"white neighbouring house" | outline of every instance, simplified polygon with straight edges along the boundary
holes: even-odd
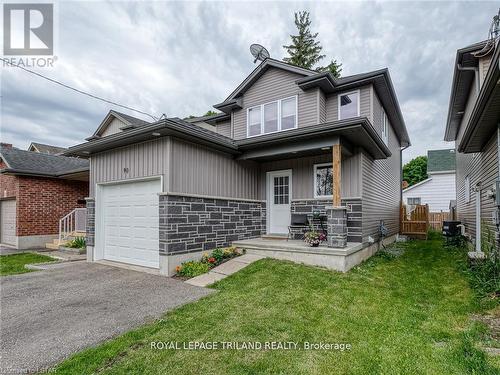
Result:
[[[428,178],[418,183],[403,190],[403,202],[408,205],[423,204],[428,204],[430,212],[450,211],[450,201],[454,201],[456,197],[455,149],[447,149],[445,150],[428,150],[428,161],[427,170]]]

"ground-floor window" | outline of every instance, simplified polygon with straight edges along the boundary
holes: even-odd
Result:
[[[421,198],[419,197],[410,197],[406,199],[408,200],[407,201],[408,205],[420,205],[421,203]]]
[[[331,198],[333,194],[333,169],[331,163],[326,163],[324,164],[318,164],[314,165],[314,194],[315,198]]]

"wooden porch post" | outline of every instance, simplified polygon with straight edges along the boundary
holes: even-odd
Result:
[[[332,189],[333,195],[333,207],[341,207],[341,147],[340,143],[332,145],[332,158],[333,190]]]

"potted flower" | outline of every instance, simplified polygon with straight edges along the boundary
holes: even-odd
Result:
[[[317,230],[311,230],[307,232],[306,232],[304,236],[304,241],[310,245],[312,247],[318,247],[320,243],[326,239],[326,237],[324,233],[316,231]]]

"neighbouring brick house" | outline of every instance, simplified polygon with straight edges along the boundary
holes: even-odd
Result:
[[[90,159],[89,196],[87,203],[87,256],[89,261],[107,260],[155,269],[161,274],[173,275],[176,266],[185,261],[200,258],[204,251],[230,244],[268,256],[307,263],[345,271],[372,255],[381,242],[394,240],[399,230],[402,173],[401,151],[411,144],[388,70],[384,69],[342,78],[294,66],[269,58],[257,66],[223,102],[213,106],[222,113],[195,119],[166,118],[150,123],[111,110],[87,142],[69,148],[64,154],[86,157]],[[314,249],[295,237],[287,240],[292,221],[301,216],[307,220],[301,229],[306,231],[319,218],[329,241]]]
[[[0,243],[22,249],[41,247],[58,236],[60,219],[77,207],[85,207],[84,199],[88,194],[88,161],[84,159],[73,158],[17,149],[7,144],[3,144],[0,148]]]

